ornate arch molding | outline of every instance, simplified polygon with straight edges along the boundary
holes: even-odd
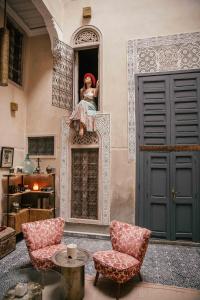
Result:
[[[98,142],[100,149],[100,158],[99,162],[100,168],[99,178],[100,186],[99,197],[98,202],[100,207],[99,216],[99,220],[92,220],[82,221],[78,218],[77,222],[81,223],[105,225],[108,225],[110,221],[110,114],[97,113],[96,120],[97,132],[98,138]],[[70,144],[73,139],[72,138],[68,122],[63,117],[61,128],[61,155],[60,178],[60,214],[67,222],[71,221],[70,212],[71,197],[70,192],[69,179],[71,167],[70,156]]]
[[[62,41],[63,39],[63,34],[62,30],[57,23],[42,0],[32,0],[32,2],[35,6],[42,16],[43,18],[48,31],[51,42],[51,48],[53,52],[54,46],[54,42],[55,38],[56,38]]]
[[[194,33],[189,33],[143,39],[128,41],[128,138],[129,160],[135,160],[136,150],[136,135],[135,112],[135,74],[158,72],[198,69],[200,68],[200,35],[199,31]]]
[[[102,38],[101,32],[94,26],[88,25],[79,28],[73,33],[71,41],[71,44],[73,48],[86,47],[94,45],[100,45]]]

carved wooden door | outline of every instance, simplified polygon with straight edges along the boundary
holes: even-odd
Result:
[[[72,149],[72,174],[71,197],[71,218],[87,219],[91,219],[98,220],[98,148],[93,149]]]

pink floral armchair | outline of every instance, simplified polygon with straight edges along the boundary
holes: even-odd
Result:
[[[32,222],[22,224],[22,230],[23,234],[28,250],[31,261],[34,267],[38,269],[46,269],[50,268],[54,266],[53,262],[51,260],[52,255],[57,251],[66,248],[67,245],[61,244],[61,239],[63,235],[64,227],[64,219],[60,218],[49,219]]]
[[[114,220],[111,222],[110,229],[111,241],[113,250],[103,251],[96,252],[93,256],[94,264],[97,272],[94,284],[96,286],[100,272],[104,276],[117,282],[118,284],[117,299],[119,299],[120,291],[120,285],[125,282],[137,275],[139,276],[140,280],[142,280],[141,276],[140,271],[145,254],[147,249],[148,243],[151,233],[151,231],[147,229]]]

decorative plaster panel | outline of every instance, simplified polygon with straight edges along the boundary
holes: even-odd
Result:
[[[73,63],[74,53],[72,48],[61,41],[57,39],[55,39],[54,49],[53,54],[53,67],[52,90],[52,105],[69,110],[72,110],[73,102]]]
[[[85,145],[98,144],[99,142],[98,136],[96,132],[85,132],[85,133],[82,138],[76,131],[72,137],[71,142],[71,144]]]
[[[128,41],[128,137],[129,159],[134,160],[136,152],[136,135],[135,112],[135,74],[155,72],[176,71],[180,70],[200,69],[200,32],[190,33],[159,37],[135,40]]]
[[[88,43],[95,43],[99,42],[99,38],[96,32],[90,29],[86,28],[87,29],[82,30],[76,34],[74,41],[74,44],[77,45]]]
[[[110,221],[110,114],[105,114],[97,113],[96,118],[96,122],[97,132],[101,141],[100,144],[101,149],[100,150],[101,155],[100,160],[100,186],[99,201],[100,211],[98,223],[104,225],[108,225]],[[69,195],[69,184],[70,168],[69,152],[71,141],[69,122],[64,117],[62,121],[61,136],[61,157],[60,180],[60,190],[61,194],[60,199],[60,214],[66,221],[70,221],[70,204],[71,198]],[[90,220],[87,221],[90,223]]]

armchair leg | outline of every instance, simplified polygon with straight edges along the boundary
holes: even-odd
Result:
[[[141,273],[139,272],[138,274],[140,281],[143,281]]]
[[[117,290],[116,300],[119,300],[120,296],[121,285],[122,284],[118,283]]]
[[[95,287],[97,284],[97,283],[99,276],[99,272],[97,270],[95,278],[94,285]]]

